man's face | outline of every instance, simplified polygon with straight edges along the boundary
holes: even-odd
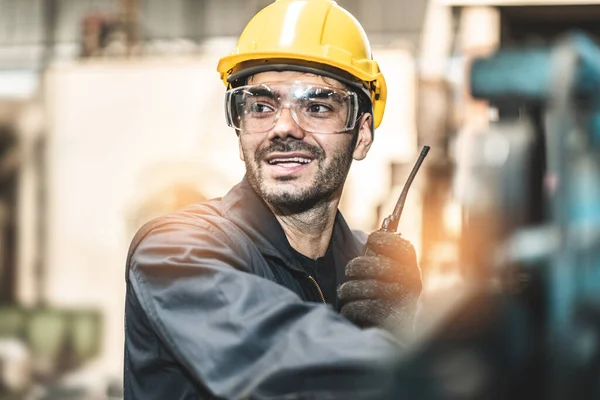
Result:
[[[304,130],[293,120],[290,109],[284,108],[274,127],[267,132],[259,133],[240,132],[240,155],[246,166],[248,180],[256,192],[269,204],[279,207],[309,208],[318,203],[340,195],[353,158],[358,159],[364,158],[371,144],[370,115],[362,116],[357,123],[358,128],[349,132],[335,133],[315,133]],[[343,90],[344,86],[335,80],[315,75],[291,71],[283,72],[265,72],[253,76],[248,84],[299,82],[316,85],[325,85]],[[358,139],[354,142],[353,135],[358,135]]]

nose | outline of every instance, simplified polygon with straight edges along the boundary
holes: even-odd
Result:
[[[290,108],[286,107],[281,110],[279,117],[276,122],[269,134],[269,139],[273,139],[277,137],[284,138],[290,136],[297,139],[301,139],[306,135],[302,129],[297,123],[293,117]]]

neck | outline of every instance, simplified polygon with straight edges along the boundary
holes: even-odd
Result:
[[[282,227],[289,242],[295,250],[308,257],[315,259],[322,256],[326,253],[332,234],[339,201],[339,198],[321,203],[307,210],[299,211],[292,211],[279,207],[269,206]]]

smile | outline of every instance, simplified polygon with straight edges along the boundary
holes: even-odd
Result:
[[[284,177],[289,178],[298,174],[299,174],[311,165],[315,158],[304,152],[292,152],[288,153],[282,152],[274,153],[263,159],[274,178]]]
[[[267,161],[271,165],[276,165],[284,167],[296,167],[296,166],[309,164],[313,159],[298,157],[292,157],[286,158],[282,157],[278,157]]]

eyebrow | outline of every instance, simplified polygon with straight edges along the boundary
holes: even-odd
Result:
[[[327,90],[319,88],[318,89],[314,89],[306,91],[306,96],[312,98],[326,98],[331,97],[329,96],[335,92],[332,90]]]
[[[303,97],[310,99],[328,99],[340,104],[343,102],[338,95],[332,96],[331,95],[336,93],[334,89],[328,89],[320,87],[321,88],[313,88],[308,90],[304,92]],[[275,99],[280,97],[282,95],[276,90],[272,90],[262,87],[253,88],[244,90],[244,96],[261,97],[265,97],[271,99]]]
[[[317,89],[313,89],[309,91],[306,92],[306,96],[307,98],[316,99],[329,99],[341,104],[342,102],[340,98],[341,97],[337,95],[333,96],[330,95],[335,94],[335,91],[331,89],[327,89],[319,88]]]
[[[275,93],[267,89],[263,88],[251,88],[253,89],[244,90],[244,94],[253,96],[264,97],[268,97],[272,98],[275,97]]]

